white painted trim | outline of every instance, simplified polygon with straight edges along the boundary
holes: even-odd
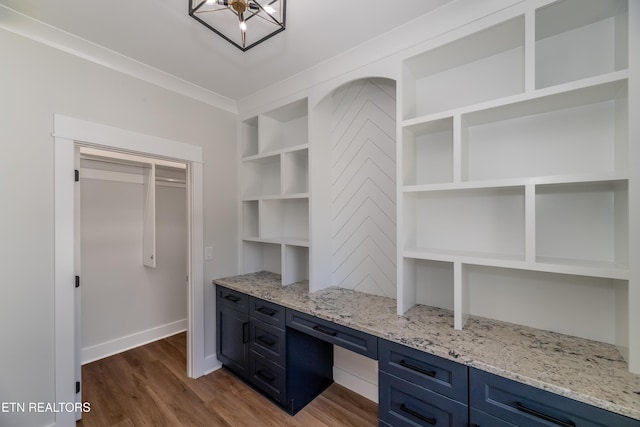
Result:
[[[165,158],[190,162],[202,162],[202,147],[175,141],[155,136],[149,135],[65,116],[58,114],[54,114],[54,137],[74,140],[79,143],[93,147],[100,147],[112,150],[137,153]]]
[[[187,318],[177,321],[149,329],[125,336],[89,347],[82,348],[81,353],[81,363],[82,365],[147,344],[182,332],[186,332],[188,323]]]
[[[217,354],[212,354],[214,355],[210,355],[205,358],[205,370],[204,375],[207,375],[222,368],[222,364],[217,358]]]
[[[350,372],[335,366],[333,368],[333,374],[334,382],[378,404],[378,385],[368,381]]]
[[[189,257],[192,261],[189,266],[188,305],[189,333],[187,339],[187,346],[191,351],[187,351],[187,370],[190,377],[197,378],[205,373],[204,324],[204,237],[203,214],[204,210],[203,189],[204,176],[202,163],[192,162],[187,170],[188,189],[189,219]]]
[[[233,113],[237,112],[236,101],[153,67],[59,29],[0,4],[0,28],[48,46],[122,73],[207,104]]]
[[[55,261],[54,276],[54,361],[55,370],[54,381],[54,402],[75,402],[74,384],[76,376],[75,371],[75,289],[73,285],[75,279],[74,246],[75,203],[74,198],[74,182],[73,178],[75,146],[73,140],[54,138],[54,257]],[[55,420],[58,427],[75,425],[75,413],[63,411],[55,414]]]
[[[204,350],[204,269],[203,238],[203,177],[202,148],[178,142],[67,117],[56,114],[54,118],[54,264],[54,360],[55,369],[54,402],[74,402],[75,361],[74,346],[74,277],[75,273],[74,258],[74,154],[76,143],[172,159],[189,163],[189,188],[190,224],[189,243],[190,262],[188,312],[187,375],[196,378],[204,374],[205,359]],[[75,426],[75,413],[57,413],[56,427]]]

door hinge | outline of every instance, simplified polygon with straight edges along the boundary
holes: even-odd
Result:
[[[80,393],[80,388],[81,386],[79,381],[76,381],[75,386],[75,392],[76,394]]]
[[[75,178],[75,182],[79,182],[80,178],[80,175],[79,170],[75,169],[74,174]]]
[[[76,275],[75,278],[75,288],[79,288],[80,286],[80,277]]]

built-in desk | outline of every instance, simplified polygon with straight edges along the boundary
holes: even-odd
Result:
[[[453,316],[449,311],[425,306],[415,306],[403,316],[397,316],[395,300],[334,287],[310,295],[307,283],[299,283],[285,287],[281,286],[280,276],[263,272],[220,279],[216,279],[214,283],[246,295],[328,322],[332,325],[346,327],[396,344],[463,365],[469,369],[471,387],[469,391],[470,414],[478,419],[494,421],[484,410],[491,411],[491,407],[474,408],[482,399],[481,390],[491,393],[499,389],[501,398],[505,396],[504,390],[510,387],[523,385],[527,395],[544,391],[631,418],[631,425],[640,425],[632,420],[640,420],[640,376],[629,373],[626,363],[614,346],[560,334],[482,318],[470,317],[463,330],[453,330]],[[391,375],[392,386],[399,384],[395,375]],[[505,423],[499,425],[519,425]]]

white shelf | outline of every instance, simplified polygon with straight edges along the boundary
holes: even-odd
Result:
[[[615,344],[623,350],[630,347],[629,360],[640,367],[640,355],[630,320],[637,319],[638,304],[630,300],[638,278],[632,263],[635,218],[630,217],[638,198],[633,193],[638,166],[632,154],[639,136],[631,133],[633,116],[630,83],[637,73],[630,58],[630,25],[628,0],[562,0],[537,8],[532,4],[524,14],[403,61],[400,136],[399,234],[398,311],[400,315],[417,302],[453,310],[455,328],[462,328],[468,315],[473,314]]]
[[[243,241],[251,242],[266,243],[278,244],[283,245],[289,245],[299,247],[309,247],[309,241],[300,239],[295,237],[291,237],[281,236],[282,237],[272,238],[250,237],[243,237]]]
[[[406,186],[401,189],[403,193],[431,192],[440,191],[449,191],[471,189],[483,189],[509,187],[523,187],[527,185],[563,184],[578,183],[593,183],[628,180],[629,176],[628,172],[604,172],[600,173],[575,174],[542,176],[519,178],[471,181],[452,183],[413,185]]]
[[[307,100],[303,99],[241,122],[240,131],[243,143],[241,148],[242,188],[241,206],[242,214],[242,245],[243,273],[265,270],[282,275],[283,286],[302,280],[308,280],[309,260],[309,161]]]
[[[560,84],[552,87],[548,87],[476,103],[418,116],[403,120],[401,127],[405,128],[451,118],[458,115],[489,111],[494,108],[507,107],[521,103],[534,101],[538,99],[542,100],[538,105],[537,113],[580,105],[581,90],[586,90],[586,101],[589,102],[589,95],[594,103],[600,93],[609,94],[619,92],[623,94],[629,74],[628,70],[624,69],[609,73]],[[563,100],[562,94],[573,93],[574,98],[569,97]],[[622,85],[611,91],[611,86],[607,87],[606,84]],[[594,87],[603,86],[604,92],[594,91]],[[514,116],[526,114],[525,110],[519,113],[514,109]],[[505,117],[502,111],[497,117]],[[487,121],[496,120],[489,117]],[[559,97],[553,98],[554,95],[562,95]],[[534,110],[529,114],[536,114]],[[600,94],[600,100],[604,98]]]

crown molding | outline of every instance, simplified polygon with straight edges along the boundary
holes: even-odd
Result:
[[[473,31],[472,25],[482,26],[487,19],[500,20],[499,14],[506,14],[517,5],[524,7],[529,0],[484,0],[480,1],[454,0],[430,12],[367,41],[294,75],[266,87],[248,96],[238,100],[238,109],[240,116],[248,116],[264,109],[275,100],[299,99],[309,95],[310,90],[324,85],[336,87],[350,78],[357,78],[371,72],[371,76],[394,77],[387,73],[378,73],[379,69],[386,70],[395,67],[395,76],[400,72],[400,62],[412,52],[427,49],[432,45],[441,44],[460,36],[459,32]]]
[[[237,104],[235,100],[228,98],[202,87],[116,52],[94,43],[71,34],[14,10],[4,5],[0,5],[0,28],[5,30],[67,53],[171,91],[232,113],[237,114]]]

